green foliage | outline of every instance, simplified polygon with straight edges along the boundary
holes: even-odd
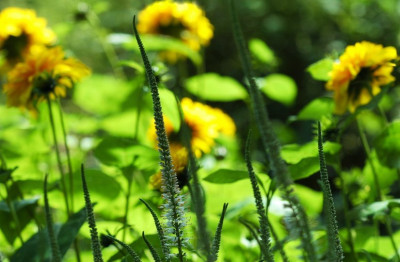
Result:
[[[51,257],[50,244],[48,238],[48,234],[46,228],[34,234],[11,256],[10,261],[14,262],[23,261],[43,261],[44,258],[49,262]],[[66,223],[60,225],[55,224],[55,231],[57,235],[57,241],[60,248],[61,256],[64,256],[77,236],[80,229],[86,220],[86,209],[82,208],[68,219]]]
[[[315,80],[326,81],[330,80],[329,72],[332,70],[334,62],[333,59],[329,58],[325,58],[321,60],[312,64],[307,68],[307,70]]]
[[[400,137],[400,121],[395,121],[388,125],[385,129],[375,140],[374,144],[379,161],[384,165],[390,168],[400,168],[400,143],[399,145]]]
[[[277,66],[278,62],[278,60],[275,54],[271,48],[264,42],[260,39],[254,38],[249,40],[249,50],[254,57],[264,64],[273,67]]]
[[[210,101],[225,101],[223,102],[238,100],[243,100],[247,98],[247,93],[244,87],[238,82],[232,78],[225,76],[221,76],[217,74],[213,73],[205,73],[207,74],[198,75],[190,78],[186,80],[185,84],[185,88],[192,94],[202,99]]]
[[[285,75],[279,74],[271,74],[261,80],[260,89],[265,95],[271,99],[279,102],[287,106],[290,106],[294,104],[297,94],[297,85],[291,77]]]

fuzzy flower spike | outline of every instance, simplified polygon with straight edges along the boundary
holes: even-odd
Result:
[[[335,109],[335,114],[344,114],[347,110],[353,113],[357,107],[367,104],[381,91],[381,87],[394,81],[395,77],[391,74],[396,64],[392,62],[397,58],[397,50],[393,47],[387,47],[369,42],[363,41],[347,47],[345,51],[340,57],[338,62],[334,64],[330,75],[331,79],[326,83],[326,90],[334,91]]]

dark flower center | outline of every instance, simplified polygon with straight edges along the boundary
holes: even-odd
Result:
[[[375,69],[373,69],[369,67],[364,67],[366,68],[362,68],[354,80],[351,81],[347,90],[349,98],[353,101],[359,100],[358,99],[362,91],[365,87],[372,95],[371,81],[372,83],[373,77],[373,73]]]
[[[28,36],[24,33],[19,36],[10,36],[6,39],[1,47],[1,49],[5,51],[5,55],[7,60],[20,59],[22,56],[22,52],[26,47],[28,43]]]
[[[160,34],[170,36],[176,38],[181,38],[181,34],[185,29],[185,28],[182,24],[178,23],[174,23],[176,24],[171,24],[166,26],[160,25],[159,30],[159,32]]]
[[[35,78],[33,86],[33,92],[32,90],[33,96],[39,97],[44,95],[45,96],[53,92],[57,84],[56,79],[53,78],[48,72],[42,74]]]

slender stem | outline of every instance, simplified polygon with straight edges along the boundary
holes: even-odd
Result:
[[[380,185],[377,174],[376,170],[372,161],[371,154],[371,150],[366,137],[365,133],[361,124],[358,118],[356,120],[360,136],[362,144],[367,156],[367,160],[369,161],[373,175],[376,191],[377,196],[377,200],[380,201],[383,199],[381,191]]]
[[[347,241],[350,248],[350,251],[353,257],[354,261],[354,262],[358,262],[358,257],[356,252],[355,251],[355,247],[354,240],[352,232],[351,223],[349,217],[349,208],[347,200],[348,192],[344,180],[342,176],[342,172],[341,172],[337,170],[337,172],[339,175],[340,182],[342,186],[343,196],[343,208],[345,223],[346,228],[348,236],[348,237]]]
[[[74,211],[74,203],[73,198],[74,186],[74,182],[72,164],[71,160],[69,147],[68,147],[66,130],[65,125],[62,108],[61,105],[59,98],[57,101],[59,111],[59,115],[62,129],[64,146],[65,148],[67,158],[69,182],[70,205],[71,209],[70,212],[73,213]]]
[[[130,201],[131,191],[133,178],[133,174],[130,174],[130,177],[126,180],[128,180],[128,186],[125,199],[125,213],[123,219],[123,232],[122,241],[125,242],[126,232],[126,230],[128,222],[128,217]]]
[[[87,20],[89,24],[97,35],[100,43],[101,44],[105,54],[111,66],[115,76],[121,79],[126,79],[124,72],[120,66],[118,66],[118,57],[111,43],[108,42],[105,38],[105,34],[102,30],[104,29],[100,26],[101,23],[99,18],[95,12],[92,11],[91,10],[87,16]]]
[[[66,208],[67,216],[68,217],[70,216],[70,212],[68,200],[68,196],[66,188],[65,175],[62,166],[60,154],[58,146],[58,142],[57,139],[55,126],[54,121],[54,119],[51,106],[51,101],[49,97],[46,97],[47,100],[49,115],[52,132],[56,154],[58,167],[60,172],[62,188],[62,191],[64,198]]]
[[[387,229],[393,249],[394,249],[396,257],[397,257],[397,261],[400,261],[400,257],[396,243],[393,237],[393,232],[391,224],[392,223],[391,219],[392,218],[388,215],[385,220],[386,229]]]

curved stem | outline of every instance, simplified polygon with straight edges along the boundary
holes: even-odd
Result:
[[[67,138],[65,124],[62,110],[60,101],[58,98],[57,102],[59,111],[59,115],[63,134],[63,140],[67,158],[68,170],[69,182],[69,186],[70,192],[69,190],[70,198],[70,202],[71,210],[72,214],[74,211],[73,195],[74,187],[74,182],[72,164],[70,155],[70,151],[67,142]]]
[[[68,218],[70,215],[70,211],[69,207],[67,190],[66,189],[65,174],[62,167],[61,159],[59,150],[58,146],[58,142],[56,134],[56,130],[55,127],[53,114],[51,106],[51,101],[49,97],[46,98],[48,106],[49,116],[52,132],[54,144],[56,152],[57,162],[60,173],[61,187],[62,185],[62,191],[64,198],[67,215]]]

